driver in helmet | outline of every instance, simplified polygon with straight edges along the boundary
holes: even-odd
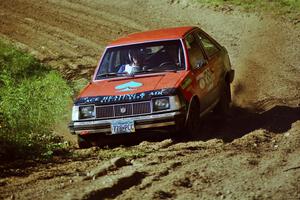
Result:
[[[128,74],[132,74],[136,72],[141,71],[142,67],[143,58],[140,51],[136,49],[134,50],[129,50],[128,57],[129,57],[130,63],[122,66],[119,70],[118,72],[120,73],[123,72],[127,72]]]

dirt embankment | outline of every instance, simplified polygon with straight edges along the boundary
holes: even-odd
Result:
[[[236,71],[236,79],[233,86],[234,96],[234,106],[232,110],[232,116],[226,119],[219,119],[209,115],[206,119],[202,131],[214,138],[207,141],[197,140],[176,142],[168,139],[158,142],[145,142],[129,147],[119,147],[108,150],[94,148],[86,150],[73,150],[73,156],[64,158],[55,157],[52,163],[38,164],[34,161],[1,166],[0,197],[10,199],[97,199],[101,198],[134,199],[159,199],[166,198],[189,199],[299,199],[300,165],[300,112],[299,108],[300,100],[300,59],[299,55],[300,43],[300,26],[261,14],[242,13],[238,11],[216,11],[185,1],[145,1],[137,0],[127,1],[65,0],[3,0],[0,5],[0,37],[13,41],[23,48],[34,54],[42,61],[64,72],[67,78],[78,78],[90,76],[105,45],[111,40],[127,33],[163,27],[186,25],[198,25],[209,33],[228,49],[233,66]],[[113,157],[122,157],[111,161],[107,159]]]

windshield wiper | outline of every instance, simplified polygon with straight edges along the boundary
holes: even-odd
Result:
[[[96,78],[97,76],[97,78],[104,77],[112,77],[122,75],[128,74],[125,72],[118,73],[112,72],[108,73],[105,73],[97,74]]]
[[[169,69],[165,70],[162,70],[162,72],[177,72],[179,70],[175,69]]]
[[[173,69],[159,70],[153,69],[155,70],[151,69],[148,69],[146,70],[135,72],[135,74],[144,73],[154,73],[169,72],[176,72],[179,70]]]

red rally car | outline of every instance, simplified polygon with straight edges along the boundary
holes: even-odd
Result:
[[[78,138],[79,147],[87,146],[90,136],[95,134],[100,135],[130,134],[147,130],[161,129],[174,130],[174,134],[189,134],[196,130],[203,115],[213,110],[219,113],[227,113],[231,100],[230,85],[234,78],[234,70],[231,69],[231,65],[227,50],[212,38],[199,27],[190,27],[180,27],[156,30],[131,34],[112,42],[105,50],[91,82],[84,88],[74,103],[72,114],[72,120],[69,126],[71,133],[76,134]]]

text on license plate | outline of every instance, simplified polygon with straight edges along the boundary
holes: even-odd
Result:
[[[112,134],[116,134],[127,133],[135,132],[134,121],[132,120],[116,120],[111,123],[111,128]]]

